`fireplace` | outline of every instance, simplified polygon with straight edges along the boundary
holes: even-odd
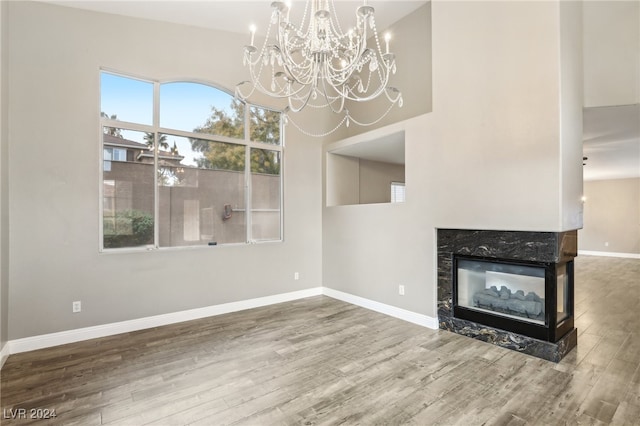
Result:
[[[573,290],[573,262],[558,264],[549,264],[533,262],[517,262],[461,256],[454,256],[453,302],[454,316],[501,329],[552,342],[556,342],[573,328]]]
[[[573,260],[577,252],[577,232],[539,232],[439,229],[438,235],[438,313],[440,328],[553,361],[557,362],[577,344],[577,333],[574,327]]]

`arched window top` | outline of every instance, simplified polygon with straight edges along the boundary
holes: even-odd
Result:
[[[101,109],[103,117],[114,121],[134,123],[150,126],[157,126],[161,129],[210,135],[273,145],[282,145],[281,112],[255,105],[248,105],[224,90],[204,82],[180,80],[159,82],[121,75],[106,71],[101,71]],[[154,84],[158,89],[159,96],[156,100],[159,113],[154,124]],[[245,128],[248,121],[249,129]]]
[[[160,127],[165,128],[197,133],[203,133],[240,139],[245,139],[245,104],[226,92],[207,84],[183,81],[160,83],[160,100],[159,104],[160,110]]]

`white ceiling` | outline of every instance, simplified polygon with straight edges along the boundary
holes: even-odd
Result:
[[[200,0],[193,1],[139,0],[129,1],[115,0],[42,0],[49,3],[101,12],[155,20],[248,34],[249,25],[256,24],[259,33],[265,30],[271,13],[271,0],[251,1],[236,0],[232,1]],[[640,105],[614,107],[590,108],[584,109],[584,154],[588,159],[584,168],[584,180],[612,179],[631,177],[640,177]],[[378,28],[384,29],[424,5],[427,1],[410,0],[406,1],[392,0],[380,1],[372,0],[367,3],[376,9],[376,20]],[[341,25],[346,28],[353,25],[356,8],[364,3],[362,1],[334,0],[336,11],[341,18]],[[383,153],[384,143],[379,145],[370,159],[388,155],[397,150],[397,143],[388,143],[388,154]],[[301,0],[293,0],[292,5],[292,15],[301,14],[305,2]],[[350,153],[365,158],[367,153]]]
[[[189,25],[232,32],[249,34],[249,26],[255,24],[258,32],[265,31],[271,15],[271,0],[251,1],[240,0],[230,1],[206,0],[134,0],[130,1],[116,0],[40,0],[48,3],[100,12]],[[373,0],[366,3],[375,8],[376,26],[383,30],[428,2],[427,1],[409,0],[393,0],[379,1]],[[364,1],[334,0],[335,9],[344,31],[355,24],[355,15],[357,7],[362,6]],[[291,7],[292,21],[304,11],[305,1],[294,0]]]

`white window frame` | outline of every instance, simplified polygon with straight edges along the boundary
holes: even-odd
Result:
[[[278,110],[256,104],[251,104],[244,102],[244,138],[240,139],[204,133],[196,133],[170,128],[160,127],[159,123],[160,109],[160,88],[162,84],[180,82],[199,84],[205,85],[233,96],[231,92],[209,82],[191,79],[157,80],[135,76],[101,67],[100,74],[106,73],[153,84],[153,125],[148,125],[112,119],[100,114],[99,139],[100,143],[99,192],[99,248],[100,252],[112,252],[158,250],[166,250],[207,248],[207,245],[183,246],[159,246],[159,232],[160,226],[159,219],[158,152],[158,134],[165,134],[245,146],[245,213],[246,239],[245,243],[225,243],[220,246],[284,242],[284,158],[285,154],[284,127],[281,113],[280,126],[280,141],[279,145],[253,141],[250,140],[250,107],[256,107],[282,113]],[[114,127],[119,129],[151,133],[155,133],[154,162],[154,242],[152,246],[140,247],[104,248],[103,215],[104,201],[103,188],[104,170],[105,160],[104,156],[103,131],[104,127]],[[257,240],[252,237],[252,217],[251,152],[253,148],[280,152],[280,198],[279,202],[280,220],[280,236],[276,239],[263,239]]]
[[[404,182],[391,182],[390,187],[390,203],[404,203],[406,200],[406,186]]]
[[[125,162],[127,161],[126,156],[126,149],[120,148],[116,148],[110,147],[112,148],[104,148],[104,150],[109,151],[112,159],[108,160],[109,161],[116,161]]]

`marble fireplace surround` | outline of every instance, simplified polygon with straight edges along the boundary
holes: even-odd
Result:
[[[481,324],[454,317],[452,304],[453,266],[454,255],[465,255],[499,259],[560,263],[572,260],[577,254],[577,231],[556,232],[505,231],[450,229],[437,229],[438,294],[438,314],[439,328],[453,332],[554,362],[558,362],[577,345],[577,331],[575,327],[557,342],[549,342],[494,328]]]

